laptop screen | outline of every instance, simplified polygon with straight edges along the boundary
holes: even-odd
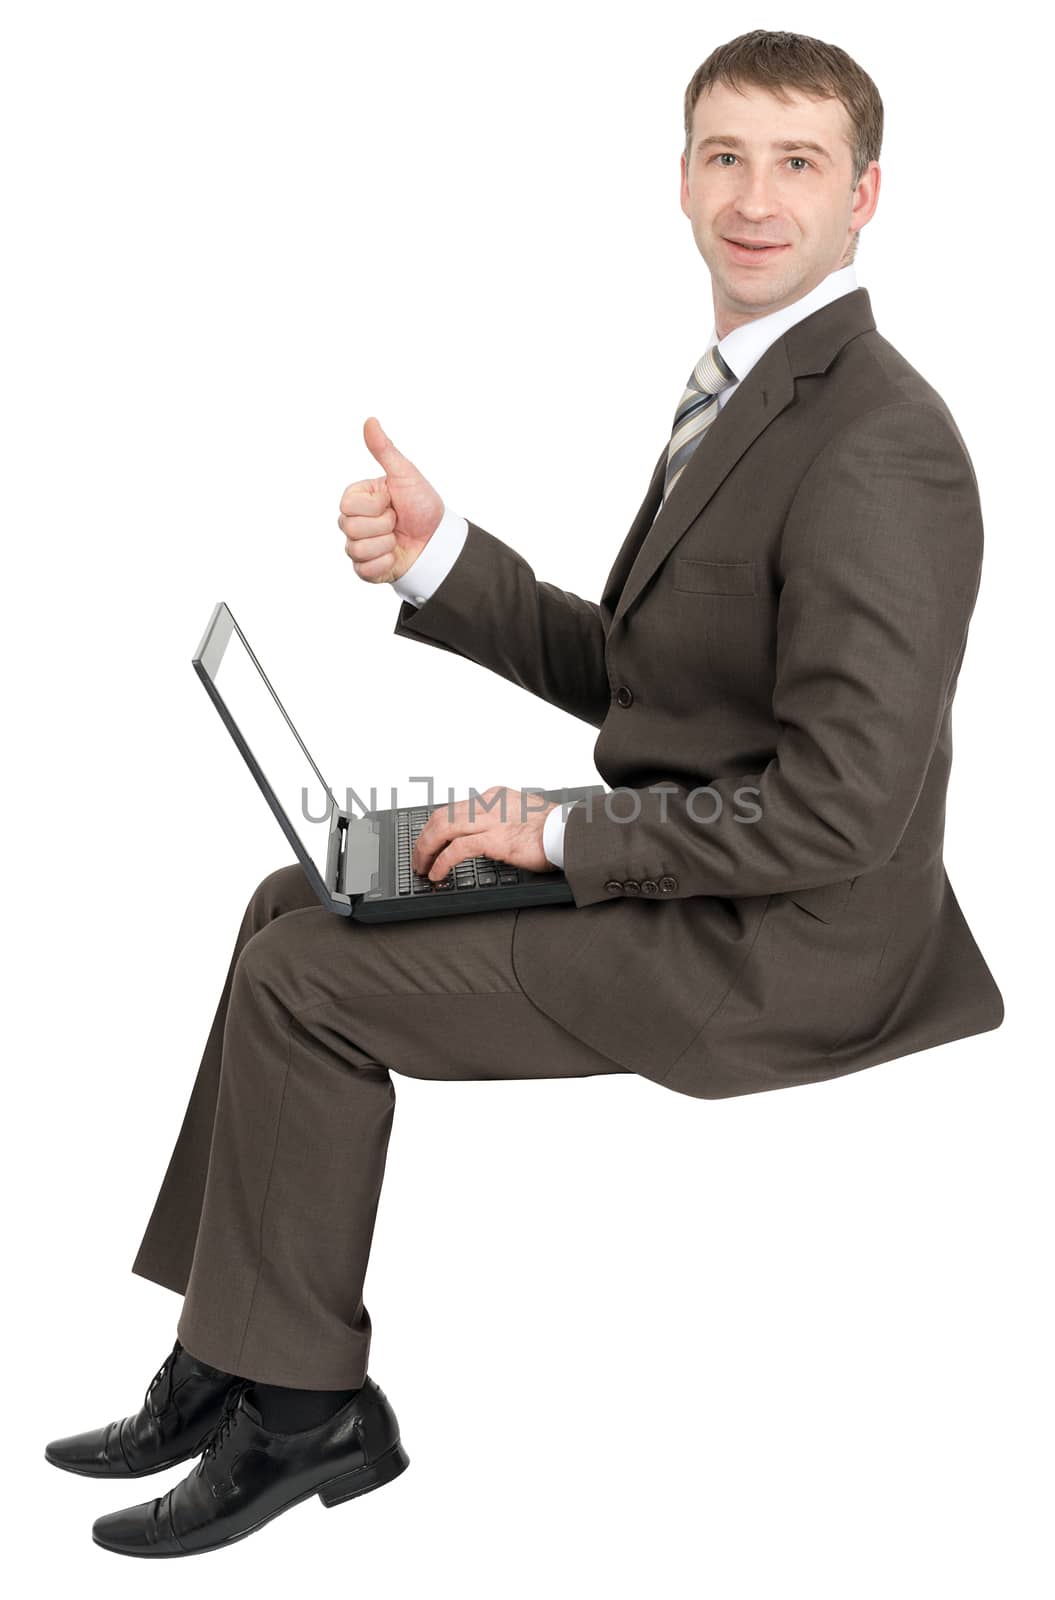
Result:
[[[326,783],[307,751],[226,604],[220,603],[215,609],[193,663],[277,817],[292,845],[299,840],[301,860],[310,859],[325,884],[331,813],[335,803]]]

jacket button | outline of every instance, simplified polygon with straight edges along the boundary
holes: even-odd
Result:
[[[636,880],[631,879],[623,881],[623,888],[626,893],[631,895],[640,893],[641,889],[641,884]]]
[[[617,880],[610,880],[605,883],[605,890],[610,893],[618,893],[622,891],[623,886],[621,881]]]
[[[667,875],[659,880],[659,888],[661,893],[672,893],[677,889],[678,885],[676,877]]]
[[[641,881],[641,891],[646,894],[655,894],[658,886],[655,880],[646,879]]]
[[[615,699],[620,706],[625,707],[629,707],[632,703],[634,698],[632,692],[628,686],[622,685],[617,688]]]

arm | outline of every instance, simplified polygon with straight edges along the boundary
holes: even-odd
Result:
[[[696,803],[697,818],[714,815],[713,791],[723,804],[716,822],[695,820],[684,803],[690,786],[671,782],[662,795],[643,789],[617,795],[610,809],[577,805],[569,812],[564,839],[564,869],[578,906],[613,898],[612,880],[669,878],[666,892],[678,895],[764,895],[836,882],[878,867],[891,858],[916,805],[954,689],[981,573],[982,523],[974,473],[962,444],[943,413],[924,403],[898,402],[857,419],[831,440],[807,470],[791,507],[782,536],[773,716],[777,731],[775,753],[762,769],[714,778]],[[642,807],[634,821],[612,820],[633,815],[634,794]]]
[[[469,521],[467,535],[455,561],[418,609],[404,599],[393,632],[464,656],[599,729],[609,710],[611,694],[604,658],[604,633],[598,605],[536,579],[530,565],[508,545]],[[417,561],[404,577],[408,587],[413,590]]]
[[[416,606],[424,604],[453,566],[463,546],[468,533],[468,522],[445,507],[441,521],[424,550],[405,575],[394,581],[393,587],[401,597]],[[562,845],[565,822],[564,810],[558,806],[548,813],[544,823],[542,845],[547,860],[559,867],[564,862]]]
[[[394,632],[467,657],[599,728],[603,724],[610,698],[604,655],[605,641],[599,606],[536,580],[530,567],[515,551],[480,528],[448,512],[439,494],[389,438],[375,416],[364,422],[364,442],[384,470],[384,478],[362,479],[343,490],[338,521],[358,576],[368,582],[392,581],[403,599]],[[441,540],[435,552],[429,549],[438,534]]]

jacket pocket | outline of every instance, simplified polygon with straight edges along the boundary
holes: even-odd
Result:
[[[787,892],[787,898],[804,911],[824,922],[832,922],[844,908],[854,883],[855,879],[850,879],[801,890]]]
[[[737,596],[754,595],[756,591],[756,567],[753,561],[713,561],[684,557],[675,557],[674,588],[683,591],[703,594]]]

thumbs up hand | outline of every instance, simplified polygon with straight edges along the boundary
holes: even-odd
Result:
[[[361,480],[346,487],[341,497],[338,524],[345,536],[345,548],[358,576],[369,583],[392,582],[407,573],[439,524],[445,507],[441,498],[413,464],[392,443],[375,417],[369,417],[364,424],[364,442],[385,473],[383,477]]]

